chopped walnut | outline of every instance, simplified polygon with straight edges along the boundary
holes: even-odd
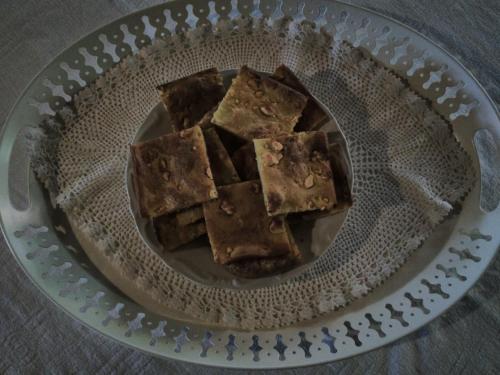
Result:
[[[283,224],[283,220],[278,218],[273,218],[270,223],[269,228],[270,232],[274,234],[284,232],[285,228]]]
[[[283,146],[280,142],[276,141],[272,141],[271,144],[272,149],[276,151],[280,151],[283,150]]]
[[[206,176],[210,179],[213,180],[213,177],[211,169],[208,167],[205,172]]]
[[[270,108],[267,106],[261,106],[260,108],[260,112],[266,116],[273,116],[273,112],[272,112],[271,108]]]
[[[266,161],[268,166],[273,166],[279,164],[279,162],[283,156],[279,157],[279,155],[275,155],[271,153],[268,153],[266,156]]]
[[[313,187],[314,185],[314,177],[311,173],[309,176],[308,175],[304,181],[304,187],[307,189],[309,189]]]
[[[220,209],[223,211],[228,215],[233,215],[235,211],[235,207],[230,203],[226,200],[223,200],[220,205]]]
[[[168,172],[168,164],[165,158],[160,158],[158,163],[158,167],[159,171],[163,173],[164,172]]]

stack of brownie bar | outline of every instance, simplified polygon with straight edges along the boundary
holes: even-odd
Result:
[[[301,261],[301,253],[296,244],[287,221],[288,214],[307,219],[330,215],[349,207],[352,203],[347,174],[347,165],[342,148],[337,142],[329,143],[326,134],[316,130],[328,121],[328,116],[288,67],[282,65],[269,77],[243,66],[226,92],[220,72],[212,68],[158,87],[163,102],[176,131],[146,142],[130,146],[134,168],[134,187],[142,215],[153,220],[158,239],[166,251],[171,251],[207,233],[214,261],[240,277],[253,278],[286,271]]]

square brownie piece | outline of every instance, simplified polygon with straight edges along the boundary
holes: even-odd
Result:
[[[303,111],[302,115],[294,129],[296,132],[316,130],[328,121],[328,115],[310,93],[307,89],[290,69],[284,65],[280,65],[275,71],[271,77],[281,83],[299,92],[308,98],[307,104]]]
[[[352,193],[351,193],[349,165],[344,147],[339,143],[332,143],[328,145],[328,154],[334,182],[336,197],[336,203],[330,210],[326,211],[317,210],[312,212],[301,213],[293,216],[293,219],[299,219],[314,220],[337,214],[351,207],[353,203]],[[329,139],[332,134],[328,134]]]
[[[219,187],[219,198],[203,204],[206,226],[215,263],[227,264],[244,259],[255,258],[269,258],[289,254],[293,250],[284,216],[268,217],[264,204],[260,182],[255,180]]]
[[[185,225],[179,225],[175,214],[161,216],[153,220],[153,224],[155,229],[158,240],[165,251],[171,251],[179,247],[192,241],[206,233],[205,223],[201,221]]]
[[[240,181],[238,174],[228,153],[217,133],[213,126],[204,130],[204,134],[207,148],[207,152],[216,186],[232,184]]]
[[[267,77],[262,76],[244,65],[240,70],[213,116],[212,122],[226,130],[248,141],[258,138],[264,138],[291,133],[300,117],[308,99],[298,92]]]
[[[336,197],[328,155],[326,134],[322,132],[303,132],[292,135],[273,138],[254,140],[257,162],[262,185],[265,202],[268,214],[272,216],[276,215],[317,210],[330,210],[336,202]]]
[[[216,68],[212,68],[197,73],[157,87],[160,92],[160,96],[162,101],[165,105],[175,128],[179,131],[193,126],[202,119],[204,115],[217,105],[223,99],[225,92],[222,77]]]
[[[213,179],[202,131],[200,127],[194,127],[177,133],[168,134],[143,143],[130,146],[134,171],[134,187],[141,213],[145,217],[156,217],[196,205],[217,197],[217,192]]]

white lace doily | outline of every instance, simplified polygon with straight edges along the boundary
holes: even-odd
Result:
[[[309,29],[308,25],[282,21],[271,27],[244,19],[237,22],[220,22],[214,33],[198,29],[188,35],[171,36],[127,59],[109,71],[75,98],[73,111],[63,111],[64,127],[60,128],[53,123],[44,123],[45,135],[34,144],[33,164],[38,175],[51,191],[55,200],[93,245],[85,249],[93,260],[97,257],[104,263],[98,265],[119,286],[127,279],[134,289],[130,294],[153,302],[158,310],[181,311],[205,323],[250,329],[284,326],[325,314],[367,293],[389,277],[450,212],[454,206],[472,187],[474,176],[473,165],[452,134],[450,126],[398,78],[346,44],[336,44],[327,34]],[[157,85],[214,66],[220,70],[235,69],[244,64],[261,71],[271,72],[281,63],[288,65],[336,118],[349,143],[354,173],[354,204],[340,233],[323,257],[305,274],[284,284],[252,290],[233,290],[205,287],[193,282],[167,267],[158,255],[145,246],[136,229],[129,205],[125,182],[125,171],[130,142],[149,113],[158,102]]]

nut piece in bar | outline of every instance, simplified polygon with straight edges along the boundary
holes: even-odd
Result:
[[[168,134],[143,143],[130,146],[134,170],[134,187],[141,213],[145,217],[156,217],[196,205],[217,197],[217,191],[213,179],[202,131],[200,127],[194,127],[177,133]]]
[[[290,253],[280,256],[268,258],[252,259],[246,259],[226,265],[227,270],[237,276],[245,278],[256,278],[284,272],[288,270],[300,262],[302,257],[300,251],[294,241],[291,233],[290,232],[291,251]]]
[[[249,142],[237,150],[232,154],[231,158],[236,169],[240,177],[245,181],[256,179],[259,179],[259,176],[256,158],[253,142]]]
[[[177,130],[187,129],[193,126],[209,111],[218,104],[225,94],[222,77],[216,68],[211,68],[189,76],[156,87],[160,92],[160,96],[162,101],[165,105],[174,125]]]
[[[284,65],[280,65],[275,71],[271,77],[272,78],[306,96],[308,100],[307,104],[297,124],[294,129],[296,132],[316,130],[328,120],[328,115],[321,107],[318,102],[314,99],[307,89],[289,68]]]
[[[244,259],[274,257],[289,254],[292,250],[289,233],[284,216],[269,217],[265,208],[260,184],[258,180],[219,187],[219,199],[208,202],[203,204],[206,226],[215,262],[219,264],[227,264]]]
[[[154,227],[157,235],[158,240],[163,247],[165,251],[171,251],[179,247],[192,241],[206,233],[205,223],[203,221],[197,222],[183,226],[178,224],[176,219],[176,215],[163,215],[153,220]]]
[[[243,65],[213,116],[212,122],[224,129],[248,141],[257,138],[264,138],[291,133],[300,117],[307,102],[307,97],[292,89],[276,81],[261,75]]]
[[[327,141],[325,133],[321,132],[303,132],[291,135],[265,139],[254,140],[258,166],[266,206],[268,214],[272,216],[282,214],[319,210],[330,210],[336,202],[336,198],[331,169],[328,158]]]
[[[227,151],[219,137],[215,129],[212,127],[204,130],[204,134],[207,148],[207,151],[214,179],[216,186],[232,184],[241,181],[231,159]]]
[[[336,203],[330,211],[322,211],[318,210],[311,212],[303,213],[295,215],[291,215],[286,218],[294,220],[300,219],[314,220],[333,215],[343,211],[351,207],[353,203],[352,195],[349,180],[349,168],[346,154],[342,145],[338,143],[332,143],[328,145],[328,152],[330,164],[332,170],[336,196]],[[329,137],[333,133],[329,133]]]

